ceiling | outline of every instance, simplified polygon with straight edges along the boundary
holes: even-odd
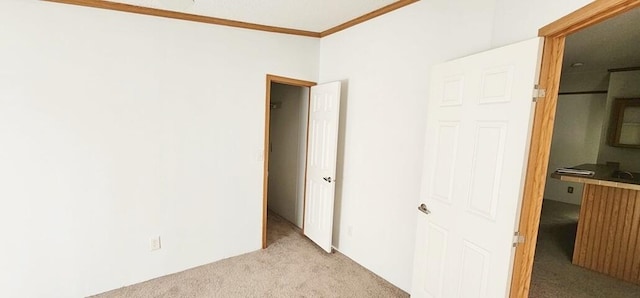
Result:
[[[108,0],[114,2],[171,11],[238,21],[256,24],[308,31],[317,32],[322,32],[399,1],[397,0]]]
[[[619,16],[596,25],[587,28],[567,37],[563,65],[562,73],[581,72],[605,72],[609,69],[618,68],[636,67],[640,66],[640,9],[637,8]],[[580,67],[571,67],[571,64],[579,62],[585,64]]]
[[[48,0],[58,2],[68,2],[76,4],[87,2],[112,2],[216,18],[290,29],[321,33],[392,4],[410,3],[415,1],[406,0],[240,0],[88,0]],[[610,68],[640,67],[640,29],[640,8],[567,36],[563,65],[563,73],[582,72],[605,72]],[[582,67],[570,67],[577,62],[584,63]]]

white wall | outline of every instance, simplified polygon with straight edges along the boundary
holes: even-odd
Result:
[[[0,6],[0,196],[2,203],[0,210],[0,297],[81,297],[124,286],[254,250],[261,247],[262,180],[265,84],[267,73],[317,81],[319,40],[268,33],[30,0],[1,0]],[[162,250],[149,252],[149,236],[162,236]]]
[[[302,227],[304,201],[304,177],[306,154],[306,140],[309,97],[309,88],[273,83],[271,89],[271,103],[280,103],[280,108],[271,110],[270,129],[271,152],[269,158],[269,171],[268,208],[298,226]]]
[[[338,178],[333,243],[340,251],[404,290],[410,289],[417,204],[419,200],[422,154],[424,139],[423,132],[425,121],[427,88],[431,66],[437,63],[537,36],[539,28],[589,3],[587,0],[554,1],[494,0],[477,1],[465,0],[451,1],[435,0],[418,2],[399,10],[322,39],[320,54],[320,82],[343,80],[347,83],[341,119],[342,142],[339,147]]]
[[[557,168],[574,166],[586,163],[597,163],[597,159],[604,116],[604,111],[606,99],[606,94],[589,94],[585,95],[559,95],[548,169],[549,174],[553,173]],[[563,181],[548,176],[545,188],[544,198],[578,205],[581,203],[583,184]],[[575,189],[573,193],[566,192],[569,185]]]
[[[608,90],[609,82],[610,73],[607,71],[574,72],[570,70],[563,69],[562,75],[559,88],[560,93],[594,91]]]
[[[430,68],[435,63],[481,51],[489,48],[493,11],[493,1],[440,1],[421,1],[383,16],[322,39],[320,57],[320,82],[346,79],[341,118],[342,143],[339,147],[339,165],[337,177],[337,192],[333,244],[344,254],[406,291],[410,291],[417,209],[420,196],[425,120]]]
[[[582,196],[583,184],[563,181],[548,176],[558,168],[574,166],[586,163],[597,163],[597,159],[605,114],[606,94],[575,94],[573,95],[559,95],[556,112],[553,136],[549,161],[548,172],[544,194],[544,198],[573,204],[580,205]],[[573,72],[564,68],[560,84],[560,92],[576,92],[600,90],[607,90],[609,81],[609,72]],[[573,193],[568,193],[567,188],[571,186],[575,189]]]
[[[493,47],[502,46],[537,36],[539,29],[568,14],[588,4],[593,1],[587,0],[565,0],[561,1],[553,0],[496,0],[496,7],[493,30],[493,35],[491,43]]]
[[[620,162],[620,169],[636,172],[640,172],[640,149],[613,147],[607,144],[609,129],[612,105],[615,98],[640,98],[640,71],[628,71],[626,72],[617,72],[611,73],[605,115],[605,128],[602,133],[600,149],[598,156],[598,163],[605,163],[608,161]]]

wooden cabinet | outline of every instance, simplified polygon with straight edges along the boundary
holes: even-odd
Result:
[[[640,148],[640,99],[636,98],[616,98],[613,104],[609,137],[609,143],[611,146],[632,148]]]

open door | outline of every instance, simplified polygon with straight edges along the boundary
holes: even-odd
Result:
[[[412,297],[508,297],[514,247],[514,236],[523,190],[531,127],[534,86],[538,81],[537,71],[540,64],[542,39],[537,38],[459,59],[435,66],[432,72],[427,120],[422,190],[417,229]]]
[[[332,242],[333,217],[335,192],[337,147],[341,82],[332,82],[311,87],[309,115],[307,161],[304,220],[304,234],[327,252],[331,252]]]

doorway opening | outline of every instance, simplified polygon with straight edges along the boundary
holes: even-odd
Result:
[[[545,38],[542,67],[540,78],[540,87],[546,90],[546,95],[536,106],[532,136],[529,155],[524,194],[518,231],[525,236],[525,242],[517,246],[514,262],[510,297],[528,297],[531,286],[533,264],[539,229],[544,190],[549,162],[551,144],[555,120],[555,116],[558,99],[561,72],[566,40],[567,36],[640,6],[640,1],[634,0],[627,1],[596,1],[540,29],[539,35]]]
[[[270,75],[267,76],[265,115],[265,130],[263,184],[263,232],[262,247],[266,248],[268,244],[267,233],[269,207],[279,208],[278,204],[284,206],[282,213],[290,215],[291,221],[300,224],[302,233],[328,253],[332,252],[332,239],[337,160],[338,135],[341,95],[341,80],[317,85],[311,82]],[[270,196],[287,192],[299,198],[281,200],[280,203],[270,204]],[[295,116],[291,116],[290,124],[278,111],[286,104]],[[276,171],[277,178],[271,179],[270,162],[278,162],[283,164],[272,166]],[[280,150],[276,158],[271,161],[270,154],[276,150]],[[284,166],[290,168],[290,174],[282,174]],[[291,143],[291,149],[286,151],[284,143]],[[277,120],[272,123],[272,115],[277,116]],[[285,100],[283,96],[289,96],[292,100]],[[272,125],[275,137],[271,138]],[[280,191],[287,188],[287,183],[290,187],[288,191]],[[273,186],[274,192],[268,189]],[[294,204],[286,204],[287,200]],[[289,139],[296,139],[293,143]]]
[[[263,234],[262,247],[266,248],[268,244],[267,233],[267,220],[269,216],[274,216],[281,220],[285,220],[302,230],[304,225],[305,184],[308,124],[310,93],[310,87],[317,85],[311,82],[276,76],[267,75],[265,118],[264,184],[263,195]]]
[[[567,36],[549,161],[548,172],[552,173],[559,168],[597,169],[599,179],[608,179],[611,175],[602,172],[617,169],[630,173],[640,171],[640,150],[615,146],[610,142],[613,104],[617,97],[640,97],[640,87],[635,83],[640,76],[640,36],[635,30],[640,24],[640,9],[636,8],[621,15]],[[553,175],[546,179],[532,279],[532,289],[534,293],[553,292],[561,296],[637,296],[640,292],[638,275],[633,274],[634,257],[629,253],[639,247],[629,230],[633,227],[633,213],[635,202],[627,197],[628,191],[623,184],[613,188],[598,186],[599,191],[613,189],[612,198],[617,190],[625,195],[611,200],[605,195],[594,194],[593,199],[586,197],[590,192],[583,192],[589,184],[578,182],[567,176]],[[592,212],[599,209],[605,210],[602,219]],[[604,236],[597,241],[585,238],[597,236],[596,232]],[[578,230],[579,220],[582,228]]]
[[[270,137],[269,150],[268,195],[267,205],[269,210],[293,224],[302,230],[303,220],[304,194],[304,182],[306,158],[307,129],[309,97],[309,88],[272,82],[270,101],[270,120],[269,133]]]

